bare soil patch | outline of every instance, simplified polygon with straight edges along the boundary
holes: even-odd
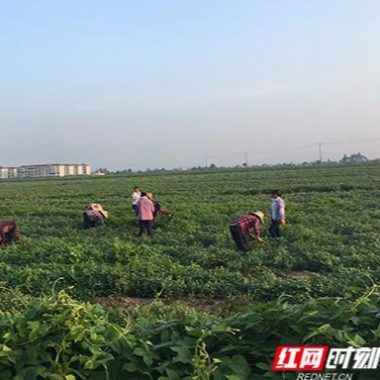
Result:
[[[189,307],[201,312],[206,312],[221,311],[227,308],[231,308],[230,302],[224,300],[212,299],[190,299],[183,298],[179,299],[173,300],[160,299],[165,304],[169,306],[180,306]],[[135,308],[149,305],[155,302],[154,298],[125,297],[118,296],[119,297],[105,298],[96,298],[94,301],[106,306],[111,307],[121,307],[127,309]]]

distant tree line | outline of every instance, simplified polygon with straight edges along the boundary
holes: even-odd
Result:
[[[108,170],[107,168],[99,168],[96,172],[105,174],[122,175],[145,173],[158,173],[182,171],[206,171],[240,169],[250,168],[283,167],[305,166],[318,165],[347,164],[372,162],[373,163],[380,163],[380,159],[370,160],[359,152],[359,153],[349,155],[345,154],[339,161],[328,160],[322,162],[319,160],[308,162],[304,162],[300,164],[290,163],[267,164],[255,165],[249,165],[245,162],[235,166],[218,166],[212,162],[209,166],[196,166],[184,169],[180,168],[173,169],[159,168],[148,168],[144,170],[134,170],[130,168],[122,170],[118,170],[113,172]]]

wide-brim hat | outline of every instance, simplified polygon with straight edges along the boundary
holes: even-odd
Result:
[[[260,219],[261,223],[264,223],[264,213],[260,211],[256,211],[258,212],[251,213],[256,216]]]
[[[91,208],[96,211],[100,212],[106,219],[108,219],[109,213],[103,209],[103,207],[99,204],[93,203],[92,205],[91,203]]]
[[[153,198],[153,193],[151,192],[147,192],[146,194],[148,195],[146,196],[152,200]]]

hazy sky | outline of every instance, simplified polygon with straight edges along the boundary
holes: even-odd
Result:
[[[335,159],[346,153],[360,151],[370,157],[380,157],[380,1],[375,0],[127,0],[0,0],[0,133],[1,137],[0,166],[55,162],[83,162],[112,169],[204,165],[208,155],[208,163],[235,165],[244,162],[244,151],[248,151],[249,163],[301,162],[318,158],[317,142],[337,142],[324,147],[324,157]],[[357,142],[377,138],[371,142]]]

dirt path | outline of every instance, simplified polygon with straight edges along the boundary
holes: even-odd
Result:
[[[176,306],[189,307],[201,312],[208,312],[221,311],[231,306],[231,302],[229,301],[214,299],[192,299],[180,298],[182,299],[170,300],[161,299],[164,304],[170,306]],[[94,301],[106,306],[111,307],[121,307],[127,309],[136,308],[149,305],[155,302],[154,298],[125,297],[124,297],[118,296],[119,297],[105,298],[98,298],[94,299]]]

